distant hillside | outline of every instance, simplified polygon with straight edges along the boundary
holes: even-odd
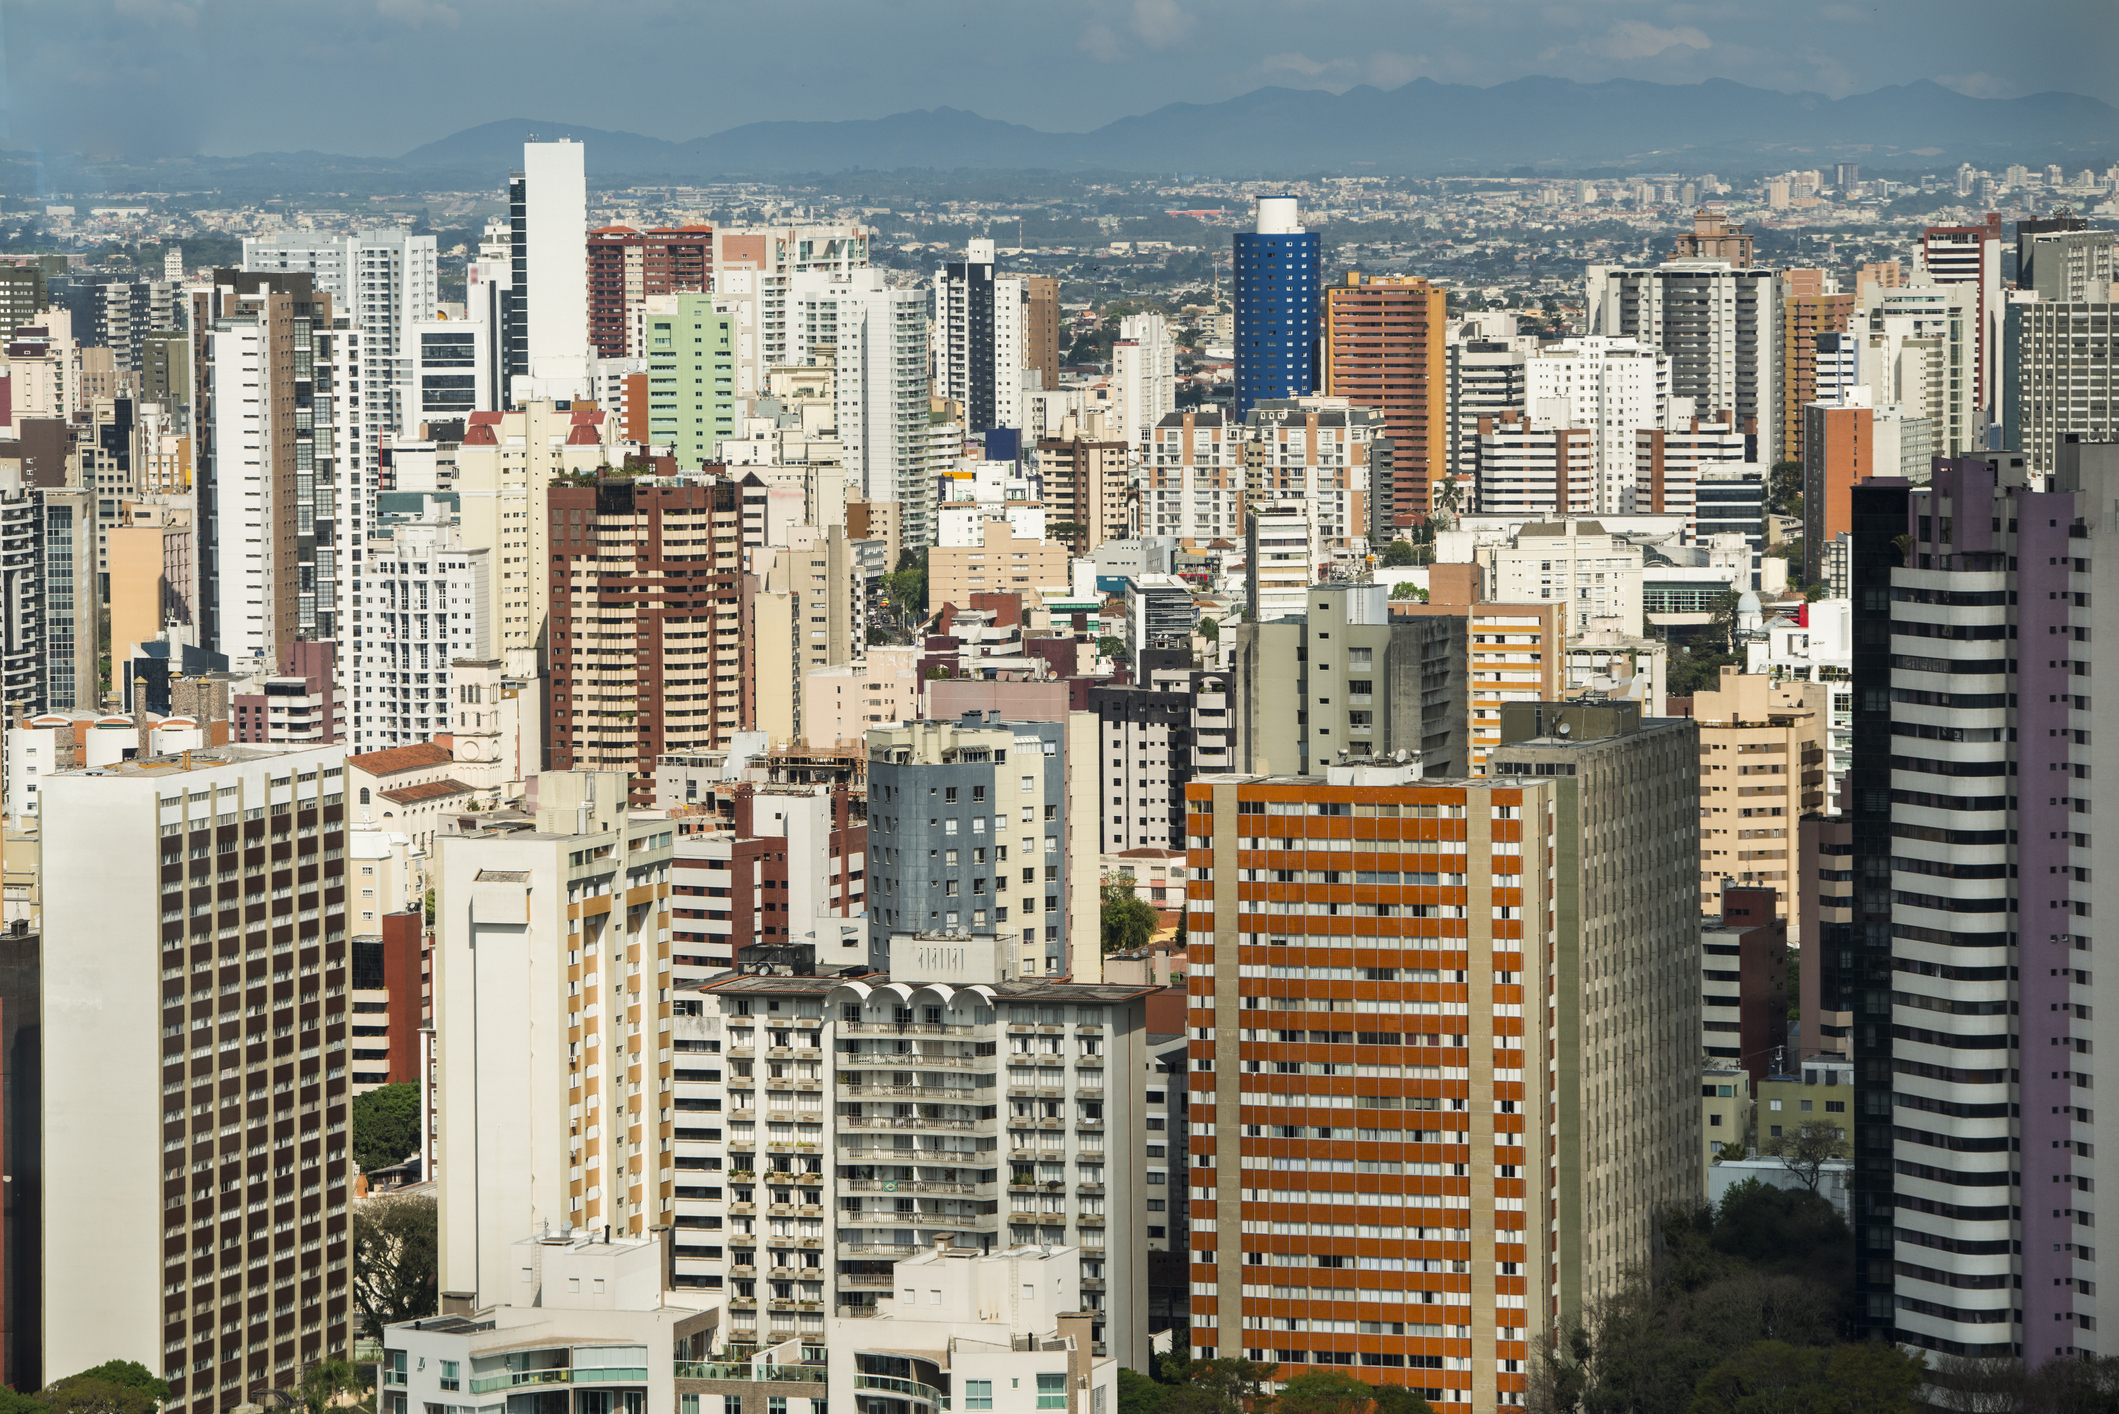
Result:
[[[1755,88],[1724,79],[1683,86],[1619,80],[1596,84],[1534,76],[1484,89],[1419,79],[1390,91],[1361,86],[1346,93],[1268,87],[1214,104],[1173,104],[1081,134],[1047,133],[950,108],[905,112],[873,120],[753,123],[682,143],[519,118],[486,124],[419,148],[399,159],[406,167],[506,167],[527,137],[577,136],[589,144],[591,171],[599,177],[629,173],[707,176],[907,168],[1179,170],[1224,174],[1337,170],[1427,174],[1521,166],[1555,169],[1614,164],[1685,167],[1857,160],[1888,162],[1998,159],[2083,163],[2119,154],[2119,108],[2080,95],[2049,93],[2014,99],[1974,99],[1927,81],[1839,99]]]

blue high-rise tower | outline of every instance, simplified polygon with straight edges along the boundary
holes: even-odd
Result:
[[[1284,195],[1259,198],[1255,231],[1234,236],[1235,417],[1243,418],[1258,400],[1294,397],[1314,392],[1318,383],[1315,363],[1321,313],[1319,238],[1297,223],[1297,198]]]

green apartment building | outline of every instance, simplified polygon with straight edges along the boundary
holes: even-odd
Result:
[[[645,348],[648,365],[649,441],[670,449],[681,469],[693,469],[716,459],[720,440],[735,437],[735,377],[732,316],[715,312],[711,293],[684,293],[651,301],[645,314]]]

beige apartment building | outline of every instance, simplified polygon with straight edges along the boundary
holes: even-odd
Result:
[[[767,733],[776,745],[808,739],[805,685],[810,671],[853,662],[865,647],[864,579],[844,528],[836,525],[822,534],[804,525],[789,529],[787,546],[770,546],[752,551],[751,574],[764,580],[750,604],[752,696],[755,729]]]
[[[1825,741],[1829,723],[1829,687],[1821,683],[1784,682],[1723,667],[1718,689],[1695,694],[1692,714],[1700,729],[1700,912],[1719,917],[1723,882],[1775,889],[1778,915],[1791,923],[1787,901],[1804,886],[1790,871],[1799,855],[1799,823],[1804,815],[1823,811],[1825,800]]]
[[[968,609],[973,594],[999,592],[1021,594],[1025,609],[1042,606],[1039,588],[1070,585],[1071,557],[1066,545],[1035,539],[1016,538],[1008,521],[989,519],[982,524],[983,543],[967,547],[932,547],[928,553],[928,606],[935,611],[947,602]]]

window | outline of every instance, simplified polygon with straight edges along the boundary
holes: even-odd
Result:
[[[700,1414],[701,1399],[697,1393],[680,1394],[680,1409],[679,1414]]]
[[[1037,1378],[1037,1394],[1036,1409],[1064,1409],[1066,1405],[1066,1377],[1064,1372],[1056,1373],[1038,1373]]]
[[[965,1410],[989,1410],[993,1408],[992,1395],[992,1380],[966,1380],[965,1385]]]
[[[445,1390],[460,1390],[459,1362],[451,1360],[442,1360],[440,1364],[440,1372],[439,1387]]]
[[[384,1355],[384,1385],[404,1387],[407,1382],[407,1353],[402,1350],[385,1350]]]
[[[723,1414],[743,1414],[743,1402],[741,1396],[732,1394],[723,1396]]]
[[[768,1414],[787,1414],[787,1400],[785,1396],[768,1396]]]

